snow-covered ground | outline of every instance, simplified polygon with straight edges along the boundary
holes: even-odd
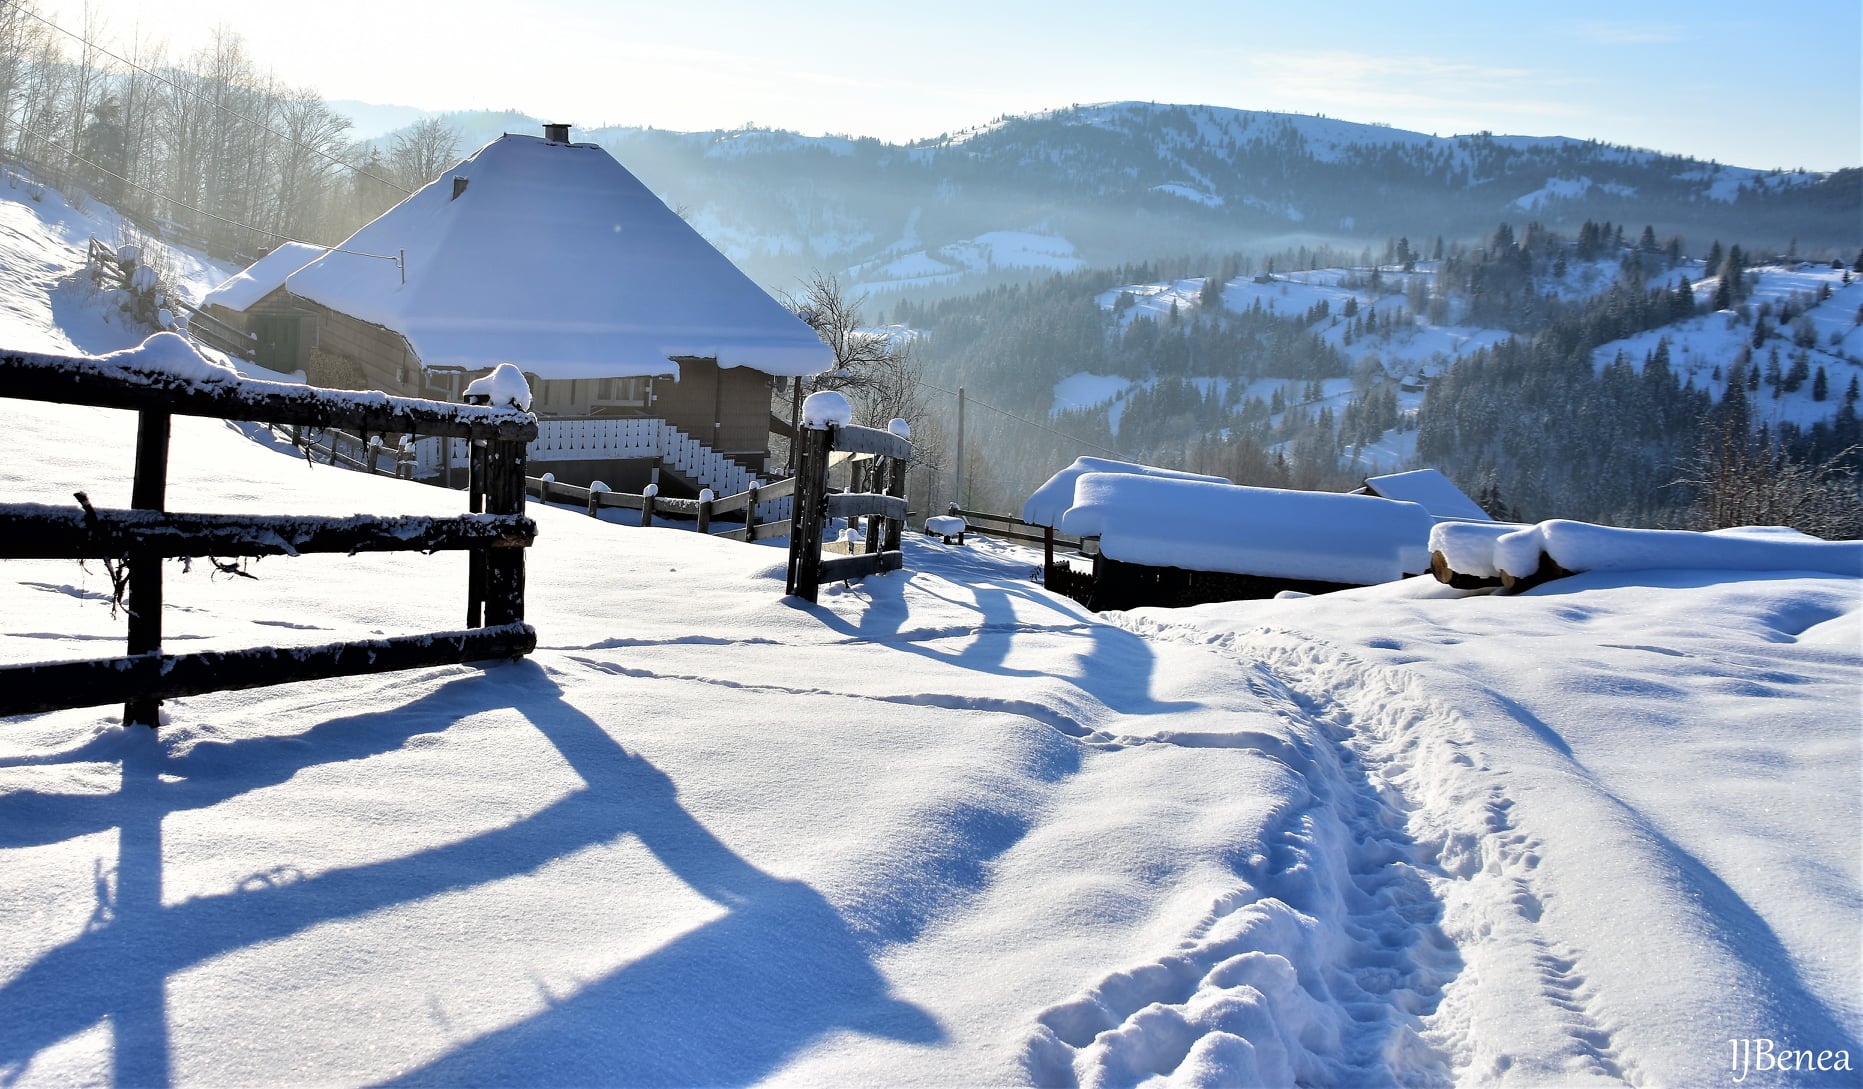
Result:
[[[124,730],[109,707],[9,719],[0,734],[0,1074],[7,1084],[1124,1085],[1579,1085],[1855,1084],[1863,1039],[1863,729],[1863,578],[1799,573],[1641,571],[1579,575],[1516,597],[1468,596],[1422,579],[1325,597],[1095,616],[1031,582],[1036,555],[975,537],[963,548],[910,537],[905,572],[827,589],[817,607],[782,597],[782,551],[537,508],[527,611],[541,644],[529,659],[172,700],[161,731]],[[457,626],[466,580],[457,555],[268,558],[244,580],[171,564],[165,625],[171,650],[305,643]],[[178,419],[168,503],[178,510],[459,513],[459,494],[312,465],[251,428]],[[134,428],[129,414],[5,401],[0,490],[6,501],[127,503]],[[0,663],[113,654],[123,631],[97,564],[0,563]],[[108,350],[128,333],[73,309],[8,320],[6,348]],[[0,272],[9,313],[20,314],[50,258]],[[1845,1071],[1741,1070],[1801,1050]]]

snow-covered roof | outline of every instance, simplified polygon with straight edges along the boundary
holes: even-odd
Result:
[[[730,262],[601,147],[507,133],[353,234],[344,244],[289,276],[291,293],[403,334],[425,365],[488,367],[507,361],[547,379],[637,376],[670,373],[673,357],[715,358],[722,367],[748,367],[782,377],[814,374],[833,366],[832,354],[815,333]],[[405,256],[405,280],[395,261],[365,255]]]
[[[1421,505],[1363,495],[1268,489],[1176,478],[1128,474],[1088,473],[1075,480],[1073,504],[1063,513],[1057,528],[1069,534],[1098,537],[1101,552],[1110,559],[1153,566],[1365,585],[1391,581],[1429,569],[1428,543],[1434,520]]]
[[[1396,474],[1367,478],[1365,484],[1377,497],[1421,504],[1438,520],[1476,521],[1493,521],[1489,515],[1439,470],[1426,468]]]
[[[1227,478],[1202,475],[1116,460],[1084,456],[1078,458],[1068,467],[1058,472],[1036,490],[1025,503],[1021,516],[1025,523],[1053,528],[1058,527],[1061,516],[1074,502],[1076,482],[1087,473],[1107,473],[1162,477],[1228,484]]]
[[[218,305],[234,311],[244,311],[281,286],[291,274],[326,252],[325,248],[288,240],[245,269],[226,280],[202,299],[202,305]]]

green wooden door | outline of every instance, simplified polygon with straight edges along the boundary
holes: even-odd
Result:
[[[251,321],[255,340],[255,362],[274,371],[289,372],[299,369],[299,338],[301,319],[297,317],[277,315],[255,315]]]

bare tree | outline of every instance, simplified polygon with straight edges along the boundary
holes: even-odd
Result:
[[[922,367],[915,355],[915,339],[908,329],[875,329],[862,324],[860,311],[866,296],[848,296],[835,276],[815,272],[804,284],[800,294],[781,294],[781,301],[818,334],[834,353],[835,367],[806,381],[803,393],[835,389],[849,398],[857,424],[884,428],[894,419],[904,419],[910,427],[914,444],[913,468],[936,473],[943,461],[942,431],[928,413],[922,382]],[[789,417],[790,407],[779,394],[774,410],[779,416]]]
[[[459,133],[438,117],[429,117],[404,129],[393,138],[390,160],[397,181],[408,190],[416,189],[430,181],[458,161]]]
[[[1854,461],[1858,448],[1846,449],[1818,464],[1796,461],[1778,444],[1753,434],[1742,411],[1724,412],[1710,423],[1698,453],[1684,465],[1677,483],[1692,488],[1696,496],[1692,519],[1697,529],[1713,530],[1744,526],[1787,526],[1825,539],[1848,539],[1863,536],[1863,502]]]

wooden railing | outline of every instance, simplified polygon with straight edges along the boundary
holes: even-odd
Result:
[[[0,559],[102,559],[126,570],[127,656],[0,667],[0,717],[123,701],[126,723],[157,724],[162,699],[297,681],[522,656],[535,648],[536,634],[524,621],[524,550],[535,537],[535,524],[523,514],[525,445],[535,434],[535,418],[524,412],[248,380],[207,367],[172,334],[161,334],[140,352],[105,359],[23,354],[0,355],[0,397],[132,410],[139,413],[131,510],[97,509],[79,492],[76,505],[0,504]],[[178,557],[232,557],[411,550],[468,550],[467,629],[294,648],[269,647],[182,655],[162,654],[163,559]],[[463,436],[474,441],[468,515],[456,517],[318,517],[170,513],[165,508],[169,438],[173,414],[385,433],[406,431]]]
[[[906,468],[913,449],[907,439],[888,431],[854,425],[821,428],[802,427],[797,447],[796,496],[788,553],[786,593],[816,602],[821,581],[853,578],[902,569],[901,532],[906,515]],[[824,559],[821,540],[828,521],[837,517],[868,519],[863,552]],[[825,483],[833,452],[856,454],[853,492],[830,494]]]
[[[791,532],[791,519],[759,521],[758,506],[794,495],[793,477],[766,485],[754,484],[743,493],[711,500],[662,497],[654,493],[627,493],[564,484],[538,477],[526,477],[527,491],[543,503],[566,502],[585,507],[591,517],[599,517],[602,509],[626,509],[640,512],[640,526],[650,526],[655,514],[696,520],[696,530],[721,538],[744,542],[785,537]],[[713,533],[713,521],[743,522],[742,528]]]

